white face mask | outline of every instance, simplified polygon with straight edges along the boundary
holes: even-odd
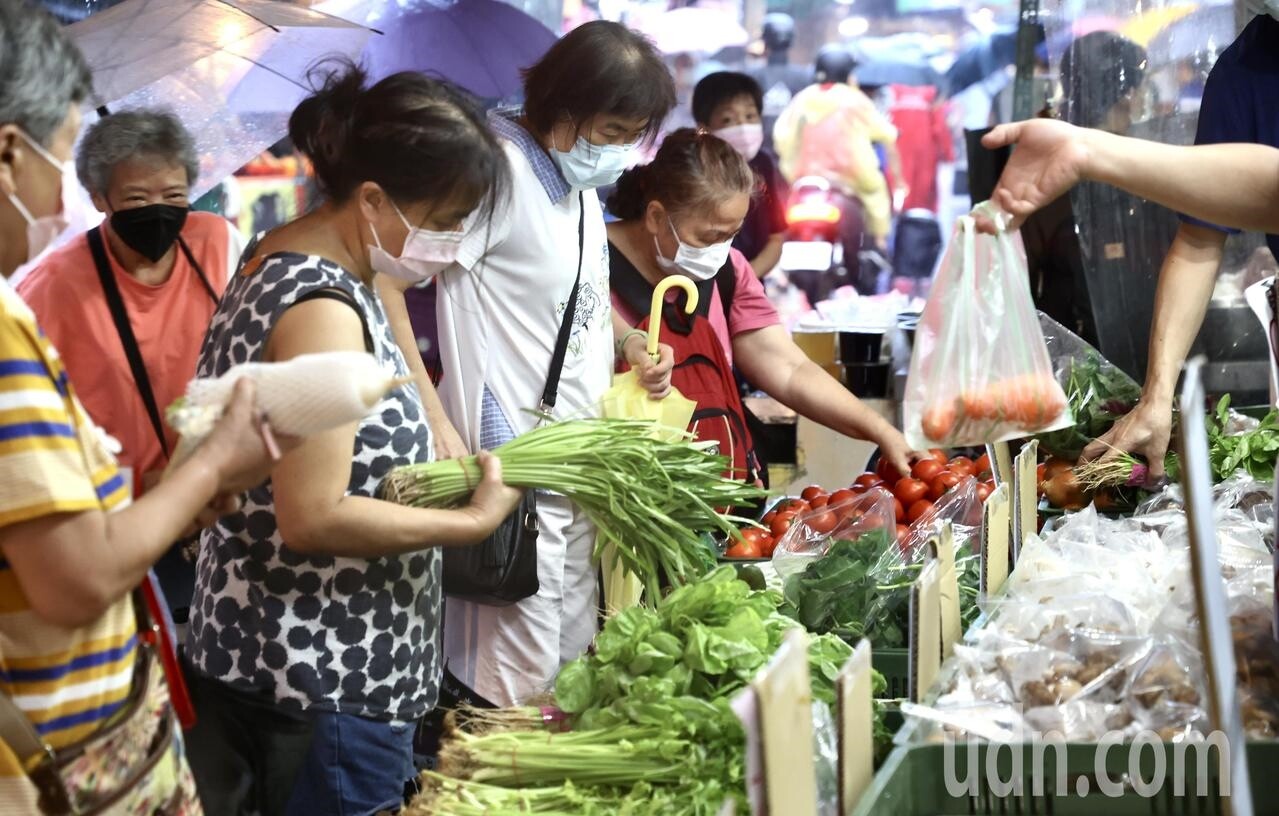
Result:
[[[464,233],[460,231],[450,232],[436,232],[412,226],[392,201],[394,210],[409,231],[399,258],[393,256],[383,249],[375,227],[369,223],[377,246],[369,246],[370,264],[375,272],[393,278],[418,283],[428,280],[456,261],[457,256]]]
[[[761,148],[764,140],[763,126],[759,123],[747,123],[712,131],[714,135],[730,144],[734,149],[748,161],[753,160]]]
[[[31,260],[36,258],[56,240],[67,227],[65,199],[68,187],[68,179],[74,179],[74,161],[60,162],[45,148],[23,132],[23,137],[36,153],[60,171],[61,177],[61,191],[62,211],[57,213],[36,218],[15,194],[8,194],[8,199],[27,223],[27,259]]]
[[[697,281],[705,281],[714,278],[727,261],[731,247],[731,240],[704,247],[694,247],[682,242],[672,223],[668,218],[668,224],[679,246],[674,259],[669,259],[664,256],[655,236],[656,258],[659,267],[668,272],[680,272]]]
[[[568,184],[575,190],[587,190],[609,185],[615,182],[631,163],[635,144],[621,145],[595,145],[584,137],[580,137],[568,152],[553,149],[549,152]]]

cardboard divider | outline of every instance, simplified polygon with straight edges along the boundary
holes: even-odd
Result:
[[[1002,442],[990,443],[985,446],[992,465],[992,475],[997,485],[1012,483],[1013,475],[1013,459],[1009,442],[1003,441]]]
[[[816,770],[813,748],[812,698],[807,649],[808,635],[798,627],[788,631],[778,651],[751,684],[757,698],[762,746],[765,812],[780,816],[793,813],[815,813],[817,809]]]
[[[935,680],[940,670],[941,654],[940,566],[937,556],[939,540],[935,537],[928,542],[931,553],[911,589],[910,602],[910,679],[909,698],[919,703]]]
[[[993,597],[1000,592],[1009,574],[1010,563],[1009,556],[1011,513],[1010,490],[1008,484],[1001,484],[986,501],[983,510],[983,521],[981,535],[981,556],[980,589],[983,598]]]
[[[841,669],[836,681],[839,737],[839,813],[851,813],[870,786],[874,775],[872,662],[871,643],[864,638],[857,645],[852,656]]]
[[[1037,522],[1038,501],[1037,468],[1038,440],[1030,440],[1014,458],[1014,473],[1012,503],[1012,529],[1010,555],[1011,564],[1015,566],[1016,560],[1021,547],[1028,537],[1036,533],[1038,528]]]

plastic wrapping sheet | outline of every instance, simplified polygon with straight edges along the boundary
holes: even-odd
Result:
[[[839,809],[839,743],[837,723],[830,708],[825,702],[815,701],[812,706],[813,742],[817,796],[817,815],[822,816],[837,816]]]
[[[884,542],[896,541],[896,516],[893,496],[886,490],[874,489],[838,505],[824,507],[799,516],[774,547],[771,564],[782,579],[805,570],[810,563],[826,555],[837,540],[857,541],[873,533],[882,532]]]
[[[1080,125],[1171,144],[1190,144],[1194,141],[1203,86],[1216,59],[1237,33],[1233,5],[1170,0],[1045,0],[1039,4],[1051,69],[1057,80],[1054,115]],[[1085,182],[1072,191],[1062,217],[1071,219],[1053,230],[1074,233],[1084,280],[1070,290],[1094,319],[1101,352],[1116,365],[1139,381],[1145,373],[1155,285],[1162,262],[1179,226],[1175,213],[1105,185]],[[1243,265],[1262,238],[1238,235],[1228,242],[1224,269]]]

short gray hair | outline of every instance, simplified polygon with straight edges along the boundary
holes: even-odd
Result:
[[[69,106],[81,103],[92,92],[91,72],[82,54],[47,11],[23,0],[0,0],[0,124],[16,124],[41,145],[48,146],[53,134],[66,120]]]
[[[198,176],[198,161],[193,139],[176,115],[168,111],[149,109],[135,109],[111,113],[92,125],[85,134],[79,146],[76,161],[77,175],[82,185],[92,194],[106,194],[116,164],[135,158],[155,159],[180,165],[185,169],[188,184],[193,184]]]

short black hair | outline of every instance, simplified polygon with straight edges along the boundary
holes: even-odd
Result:
[[[709,74],[698,82],[694,89],[691,103],[694,120],[701,125],[707,125],[716,108],[741,96],[749,96],[753,100],[758,112],[763,113],[763,92],[757,81],[745,73],[722,71]]]
[[[1135,42],[1108,31],[1097,31],[1085,35],[1071,42],[1063,54],[1060,63],[1060,79],[1063,91],[1062,117],[1068,122],[1083,127],[1098,127],[1104,122],[1109,110],[1144,81],[1147,62],[1147,51]]]
[[[524,113],[532,128],[539,133],[547,133],[565,116],[579,127],[594,116],[609,115],[646,121],[645,136],[650,138],[656,134],[676,102],[674,83],[669,70],[650,41],[620,24],[607,21],[592,21],[576,28],[555,43],[537,63],[523,71],[525,99]]]

